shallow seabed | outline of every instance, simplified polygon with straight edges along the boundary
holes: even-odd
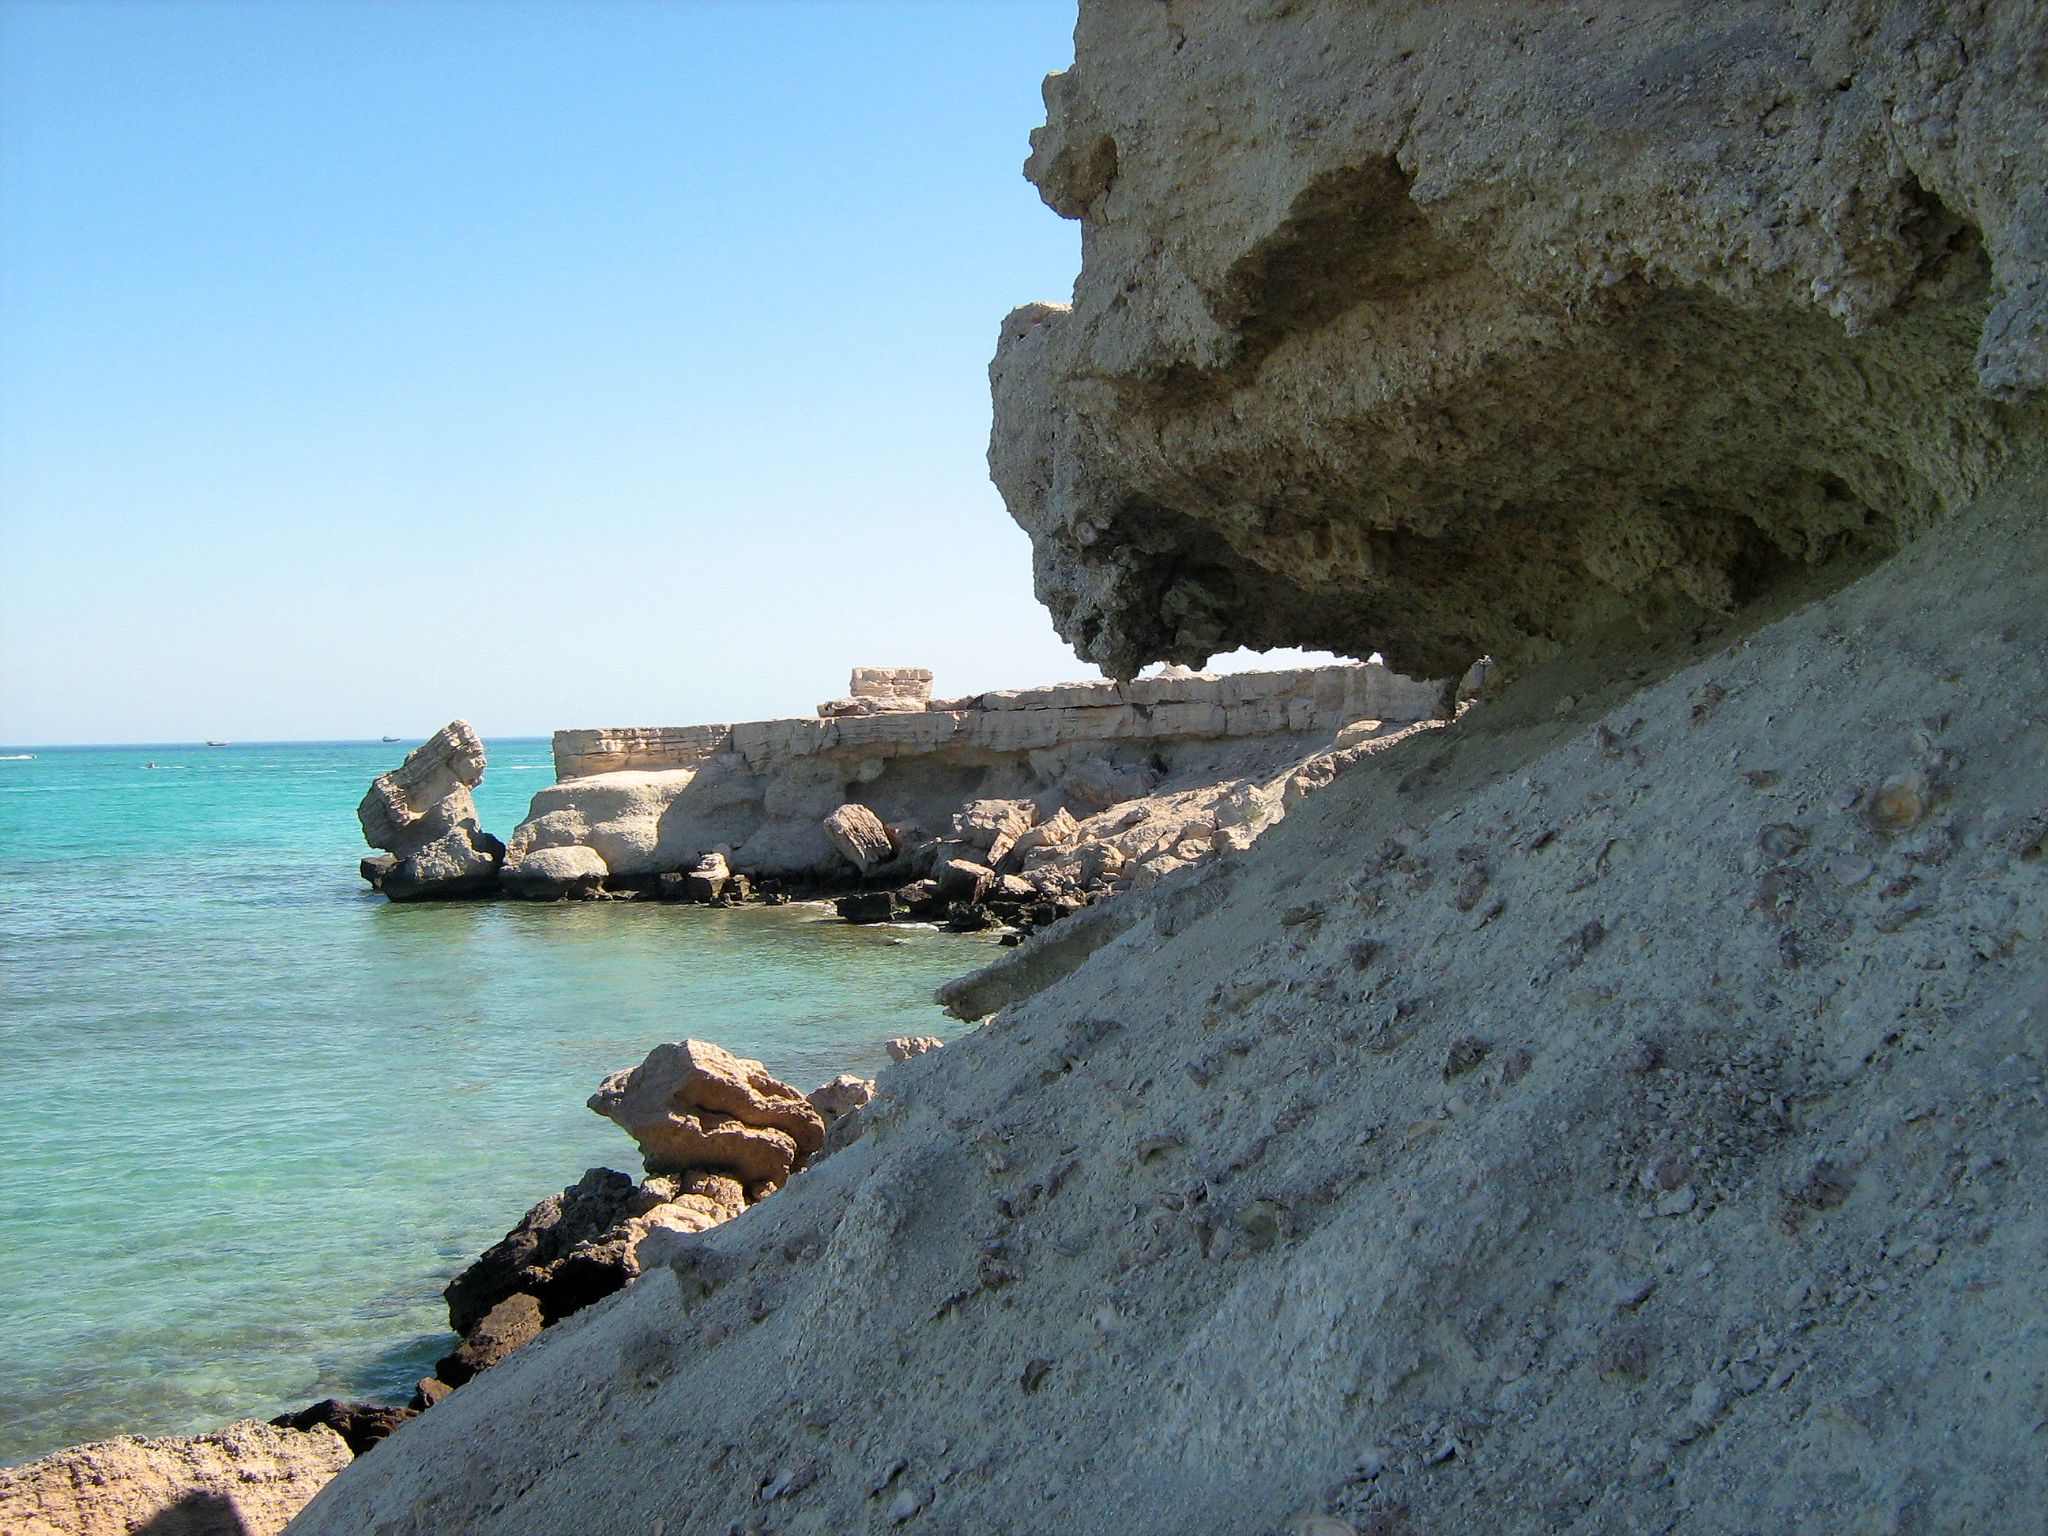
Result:
[[[391,906],[360,885],[354,807],[371,775],[402,757],[410,743],[52,749],[0,763],[0,1310],[0,1465],[110,1433],[184,1433],[334,1395],[401,1397],[450,1344],[439,1288],[534,1201],[596,1164],[635,1169],[632,1143],[582,1105],[600,1078],[665,1039],[712,1038],[807,1088],[844,1069],[872,1073],[890,1034],[946,1032],[930,991],[981,958],[970,942],[924,930],[849,929],[813,907],[720,911],[641,904]],[[494,742],[479,805],[485,826],[505,836],[552,772],[546,742]]]

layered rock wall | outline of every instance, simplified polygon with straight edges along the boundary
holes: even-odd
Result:
[[[554,737],[559,783],[541,791],[513,838],[506,879],[516,887],[529,863],[563,849],[589,850],[612,878],[635,879],[688,869],[703,853],[724,847],[733,870],[755,877],[855,873],[825,824],[847,802],[870,808],[886,824],[941,837],[960,808],[978,799],[1033,799],[1050,815],[1070,802],[1080,816],[1175,777],[1267,777],[1361,719],[1401,725],[1433,714],[1444,690],[1367,663],[1218,676],[1174,676],[1001,691],[892,712],[689,727],[561,731]]]

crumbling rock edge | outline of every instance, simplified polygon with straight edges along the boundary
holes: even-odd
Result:
[[[1191,7],[1084,0],[1072,71],[1051,77],[1028,171],[1053,208],[1084,223],[1084,258],[1072,305],[1028,304],[1005,320],[991,374],[996,406],[989,465],[1013,516],[1032,538],[1038,595],[1079,652],[1119,677],[1154,659],[1191,663],[1236,646],[1313,645],[1446,677],[1485,651],[1519,664],[1626,617],[1651,623],[1729,611],[1801,568],[1888,553],[1969,500],[2042,436],[2048,377],[2048,10],[2034,1],[1982,7],[1717,0],[1681,7],[1531,8],[1505,19],[1495,6],[1295,0],[1283,5]]]
[[[541,1533],[603,1515],[618,1528],[836,1530],[918,1526],[1265,1535],[1304,1517],[1506,1532],[1908,1526],[1924,1516],[1991,1530],[2048,1500],[2028,1383],[2048,1366],[2038,1315],[2048,982],[2048,728],[2038,704],[2048,633],[2048,483],[2034,472],[1920,541],[1858,584],[1764,626],[1612,643],[1603,661],[1539,666],[1454,726],[1358,766],[1242,855],[1213,908],[1134,928],[980,1032],[888,1070],[859,1135],[744,1220],[688,1241],[668,1268],[557,1326],[338,1477],[293,1527],[300,1532]]]

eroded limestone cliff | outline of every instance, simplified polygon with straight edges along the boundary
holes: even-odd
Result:
[[[1413,676],[1453,675],[1474,656],[1538,653],[1623,614],[1647,618],[1732,609],[1790,567],[1893,549],[1978,491],[2040,426],[2048,311],[2048,16],[2030,0],[1967,4],[1829,0],[1543,5],[1296,0],[1240,5],[1091,0],[1081,6],[1074,69],[1046,81],[1047,116],[1027,168],[1051,207],[1084,223],[1084,260],[1072,307],[1030,304],[1006,320],[992,374],[998,410],[989,461],[1012,513],[1033,538],[1039,594],[1078,651],[1120,676],[1155,658],[1194,663],[1236,645],[1309,644],[1386,658]]]
[[[2042,476],[2045,5],[1803,0],[1615,5],[1084,0],[1074,70],[1052,81],[1033,174],[1087,232],[1077,303],[1012,315],[996,365],[995,475],[1035,543],[1041,592],[1071,640],[1113,670],[1244,644],[1329,644],[1445,676],[1483,647],[1515,657],[1519,675],[1485,705],[1361,762],[1258,842],[1143,908],[1071,972],[1052,961],[981,1030],[895,1066],[786,1189],[547,1334],[340,1475],[294,1527],[308,1536],[611,1529],[1349,1536],[1444,1532],[2024,1530],[2048,1504],[2039,1269],[2048,1239],[2048,718],[2048,480]]]

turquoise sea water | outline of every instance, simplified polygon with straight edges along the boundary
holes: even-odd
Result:
[[[582,1104],[606,1072],[637,1063],[652,1044],[696,1034],[756,1058],[806,1089],[842,1070],[873,1072],[890,1034],[945,1032],[931,989],[985,959],[976,942],[919,929],[851,929],[813,907],[719,911],[643,903],[389,905],[360,884],[354,808],[370,778],[406,752],[407,743],[35,748],[33,760],[0,760],[0,1338],[0,1465],[110,1433],[184,1433],[334,1395],[400,1398],[450,1344],[439,1288],[535,1201],[597,1164],[636,1169],[633,1144]],[[553,773],[545,741],[489,742],[490,768],[476,795],[485,826],[505,836]]]

